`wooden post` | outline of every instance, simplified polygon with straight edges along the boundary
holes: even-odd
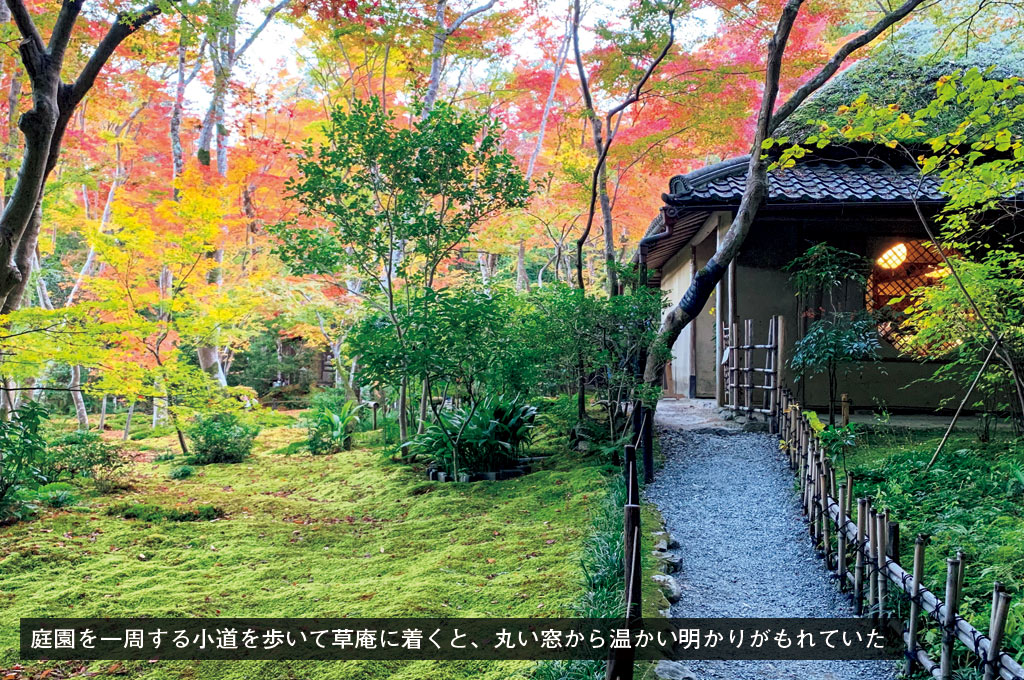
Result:
[[[639,622],[640,602],[640,579],[639,575],[640,557],[640,506],[636,504],[626,504],[624,508],[625,581],[626,585],[625,597],[627,616],[630,628]],[[635,648],[629,647],[610,651],[605,677],[608,680],[634,680],[634,668]]]
[[[692,399],[696,398],[697,374],[697,323],[689,323],[689,366],[688,397]],[[695,245],[690,248],[690,266],[691,282],[695,280],[697,275],[697,249]]]
[[[927,540],[925,535],[919,534],[915,540],[911,594],[910,614],[908,624],[907,654],[904,669],[904,674],[909,676],[912,672],[916,655],[916,639],[918,627],[918,620],[921,607],[919,600],[919,595],[923,576],[924,560],[924,552]]]
[[[847,493],[846,483],[840,482],[838,492],[838,501],[839,519],[837,525],[837,546],[838,552],[836,573],[840,590],[846,590],[847,582],[847,540],[845,530],[846,516],[845,512]]]
[[[958,603],[962,600],[963,586],[965,573],[966,557],[962,551],[957,551],[956,558],[959,562],[957,585],[956,600]]]
[[[785,336],[784,329],[785,327],[783,314],[776,316],[774,374],[775,388],[779,395],[777,403],[781,403],[781,397],[783,393],[784,346]]]
[[[866,567],[870,572],[868,580],[868,611],[872,618],[877,618],[877,600],[878,572],[874,567],[877,563],[876,553],[878,544],[877,539],[877,512],[871,507],[867,519],[868,541],[868,552],[866,558],[867,563]]]
[[[831,475],[828,470],[828,463],[822,460],[821,467],[821,494],[820,507],[818,511],[821,516],[821,546],[824,550],[825,556],[825,569],[831,569],[831,539],[829,530],[831,522],[828,517],[828,479]]]
[[[845,427],[849,425],[850,417],[850,403],[848,394],[844,393],[841,396],[841,402],[842,424]]]
[[[379,404],[376,402],[372,402],[372,429],[377,431],[378,427],[378,414]]]
[[[1001,645],[1008,611],[1010,597],[1001,584],[997,582],[994,587],[993,598],[993,607],[990,620],[989,633],[990,642],[985,665],[984,680],[994,680],[999,677],[999,673]]]
[[[729,386],[731,406],[734,411],[740,409],[739,398],[739,390],[738,333],[738,325],[734,322],[730,325],[729,340]]]
[[[887,513],[881,512],[876,515],[877,526],[876,531],[878,543],[876,551],[877,568],[878,572],[877,581],[877,589],[879,609],[879,619],[883,624],[887,616],[886,608],[887,604],[888,579],[887,570],[888,557],[886,545],[888,528],[886,522]]]
[[[942,642],[940,660],[940,680],[950,680],[952,673],[952,656],[953,646],[956,636],[953,630],[957,608],[957,603],[956,599],[960,566],[960,561],[955,558],[947,558],[947,571],[945,613],[942,623]]]
[[[751,318],[744,320],[744,386],[744,401],[748,413],[748,417],[752,417],[754,413],[754,392],[753,351],[752,347],[753,343],[753,322]]]
[[[863,615],[863,588],[864,580],[866,516],[868,511],[866,498],[860,497],[857,501],[857,538],[855,558],[854,591],[855,611],[858,616]]]
[[[651,484],[654,480],[653,443],[653,427],[654,409],[643,407],[642,444],[643,472],[645,484]]]
[[[852,473],[847,473],[846,480],[847,492],[847,506],[845,511],[848,516],[852,517],[852,501],[854,490],[853,476]]]
[[[625,562],[627,618],[632,628],[632,623],[640,618],[640,598],[642,571],[639,551],[641,547],[640,540],[640,506],[636,504],[627,504],[624,508],[624,523],[626,546],[625,555],[629,557]]]
[[[636,483],[636,474],[637,464],[636,447],[632,445],[625,445],[625,456],[623,472],[627,491],[627,503],[636,504],[639,502],[636,497],[632,496],[633,491],[633,487]]]
[[[898,522],[888,521],[888,510],[886,514],[888,530],[887,549],[887,555],[895,564],[900,564],[900,528]]]

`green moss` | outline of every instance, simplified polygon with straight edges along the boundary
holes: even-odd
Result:
[[[1024,446],[1002,433],[992,442],[983,444],[970,432],[954,433],[934,466],[927,471],[923,470],[941,438],[942,431],[902,431],[880,428],[862,437],[860,442],[847,456],[847,464],[855,479],[854,496],[870,496],[876,507],[888,509],[901,528],[901,563],[910,569],[915,535],[923,533],[931,537],[926,553],[925,585],[941,597],[944,590],[946,559],[963,550],[967,561],[962,613],[973,625],[987,631],[991,606],[993,581],[999,581],[1008,587],[1018,605],[1024,592]],[[1016,605],[1011,611],[1006,641],[1008,652],[1024,652],[1024,609]],[[836,461],[837,469],[842,470],[842,459]]]
[[[301,430],[279,427],[261,433],[253,457],[238,465],[209,465],[188,480],[167,480],[167,463],[138,462],[132,468],[133,490],[92,500],[92,513],[50,512],[38,520],[0,528],[0,668],[17,662],[17,620],[28,616],[246,616],[251,617],[434,616],[568,616],[581,597],[580,552],[594,513],[605,496],[611,467],[561,453],[533,474],[512,481],[453,484],[427,482],[422,470],[384,462],[379,450],[364,448],[329,456],[269,454],[301,438]],[[192,678],[359,678],[507,678],[531,667],[530,663],[323,663],[287,662],[123,663],[129,677],[149,680]],[[223,509],[227,519],[214,522],[153,522],[107,515],[108,508],[127,504],[192,509],[205,504]],[[103,673],[111,664],[96,662],[90,669]]]

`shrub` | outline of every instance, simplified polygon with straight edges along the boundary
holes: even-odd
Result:
[[[473,407],[460,409],[450,413],[441,412],[438,421],[427,426],[423,433],[413,438],[409,443],[416,451],[430,457],[438,467],[453,474],[461,472],[488,472],[515,465],[520,452],[532,439],[537,409],[533,406],[520,402],[519,398],[508,400],[498,396],[484,399]]]
[[[176,455],[172,453],[168,452],[159,455],[154,458],[153,462],[157,463],[168,462],[175,460]]]
[[[176,480],[185,479],[193,475],[194,471],[194,468],[188,465],[183,465],[174,468],[169,472],[169,477]]]
[[[76,494],[77,490],[73,485],[63,482],[56,482],[41,486],[36,491],[36,496],[41,503],[52,508],[60,508],[69,506],[74,504],[77,500]]]
[[[318,403],[317,400],[321,395],[314,398],[314,410],[306,416],[308,439],[308,447],[311,454],[316,455],[335,453],[348,449],[351,444],[351,434],[359,420],[358,413],[363,407],[351,400],[339,404],[325,400]]]
[[[118,516],[128,519],[137,519],[148,522],[171,521],[178,522],[201,521],[209,521],[223,517],[225,514],[223,510],[215,506],[209,505],[203,505],[193,509],[169,509],[153,504],[135,504],[123,503],[110,506],[105,513],[109,516]]]
[[[51,443],[44,463],[40,468],[40,474],[47,481],[54,482],[64,478],[69,479],[80,476],[96,477],[109,476],[121,470],[125,466],[124,450],[120,445],[104,441],[98,433],[86,431],[76,431],[59,435]]]
[[[188,428],[192,452],[187,462],[192,464],[235,463],[242,462],[251,453],[255,438],[259,432],[258,427],[245,423],[234,413],[198,414]]]
[[[33,402],[27,402],[13,414],[9,421],[0,420],[0,502],[0,518],[17,516],[16,507],[21,504],[15,497],[15,493],[24,486],[34,483],[37,478],[39,466],[44,463],[47,447],[46,442],[41,432],[41,427],[48,415],[43,407]]]

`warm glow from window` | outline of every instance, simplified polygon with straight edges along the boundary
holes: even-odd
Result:
[[[888,250],[877,259],[877,264],[884,269],[895,269],[904,263],[907,257],[908,249],[906,243],[899,243]]]

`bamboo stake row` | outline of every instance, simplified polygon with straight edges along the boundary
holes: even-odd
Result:
[[[1010,599],[1001,583],[995,583],[988,637],[972,626],[958,612],[963,592],[966,561],[962,552],[947,560],[945,597],[942,601],[922,584],[927,536],[919,535],[914,542],[912,574],[900,567],[899,526],[886,511],[872,507],[871,498],[857,497],[855,522],[853,510],[854,480],[850,474],[840,481],[807,418],[789,390],[776,384],[776,426],[791,468],[797,473],[802,506],[807,520],[810,537],[842,590],[850,590],[857,615],[873,617],[883,624],[891,614],[889,607],[893,594],[910,599],[909,619],[904,623],[903,639],[906,646],[905,673],[917,666],[940,680],[951,680],[954,644],[958,641],[979,657],[979,666],[984,667],[984,680],[1024,680],[1024,668],[1001,649]],[[919,645],[922,612],[943,632],[939,659],[935,662]],[[843,398],[843,420],[847,422],[849,402]]]
[[[725,354],[721,368],[727,407],[751,417],[754,413],[768,415],[773,430],[778,421],[778,397],[780,385],[781,350],[783,346],[784,324],[782,315],[769,318],[767,345],[754,342],[753,321],[749,319],[743,321],[741,342],[741,326],[737,323],[722,325],[721,332]],[[764,366],[755,366],[755,352],[764,352]]]

